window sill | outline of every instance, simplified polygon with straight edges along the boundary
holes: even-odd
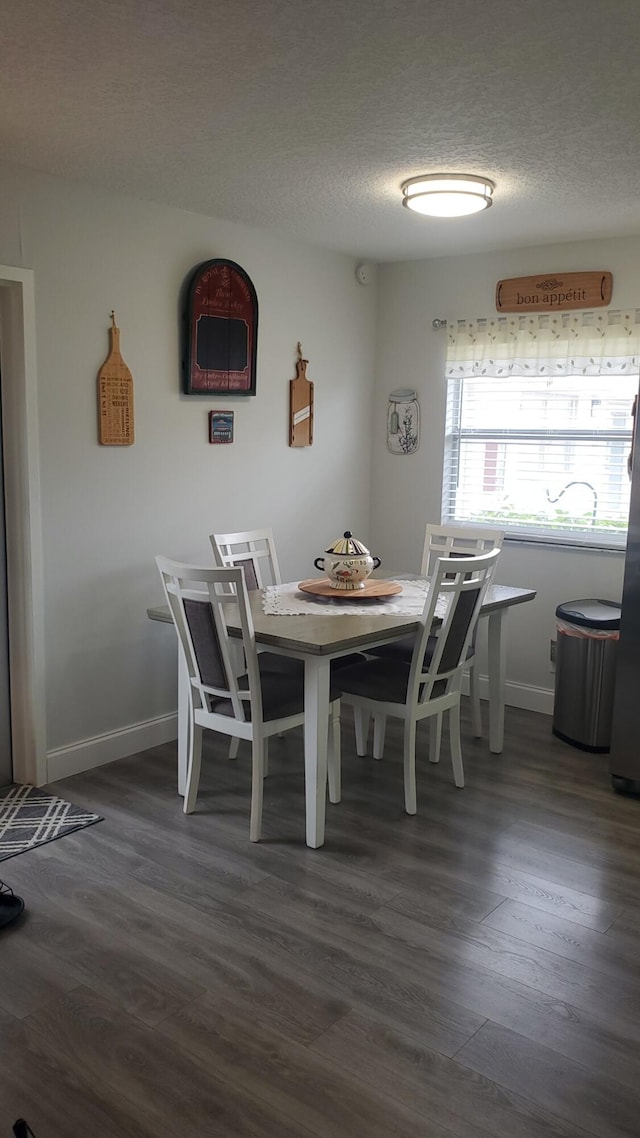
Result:
[[[626,551],[626,544],[622,546],[616,545],[591,544],[569,539],[540,536],[525,537],[520,535],[511,535],[507,532],[504,539],[504,544],[512,546],[533,546],[538,548],[564,550],[572,552],[583,552],[591,554],[617,554],[625,557]]]

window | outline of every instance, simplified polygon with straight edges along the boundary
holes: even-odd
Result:
[[[610,548],[625,547],[630,489],[627,466],[632,430],[631,408],[639,383],[640,362],[633,353],[637,333],[635,314],[628,315],[633,337],[621,341],[619,323],[611,334],[607,312],[599,318],[607,322],[594,350],[594,327],[583,314],[543,318],[497,318],[493,321],[460,322],[453,328],[447,362],[447,406],[442,521],[497,524],[511,537]],[[616,354],[611,354],[614,333]],[[629,354],[618,354],[624,346]]]

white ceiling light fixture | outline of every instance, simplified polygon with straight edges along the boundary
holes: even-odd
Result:
[[[491,206],[495,184],[487,178],[475,175],[457,174],[428,174],[409,179],[402,184],[403,205],[416,212],[435,217],[456,217],[468,215],[487,209]]]

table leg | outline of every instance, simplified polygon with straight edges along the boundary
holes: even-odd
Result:
[[[189,677],[185,658],[180,645],[178,651],[178,757],[177,770],[178,794],[184,797],[186,788],[187,768],[189,744]]]
[[[328,659],[306,657],[305,662],[305,685],[304,700],[305,714],[304,737],[306,813],[306,844],[312,848],[319,848],[324,842],[327,776],[327,755],[330,676],[330,663]]]
[[[491,613],[488,618],[488,671],[489,693],[489,749],[491,753],[499,754],[503,751],[505,696],[506,662],[506,633],[505,620],[507,609]]]

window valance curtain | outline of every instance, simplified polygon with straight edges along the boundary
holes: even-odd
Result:
[[[486,375],[500,376],[517,375],[587,375],[616,374],[640,371],[640,309],[624,310],[611,310],[500,316],[450,322],[447,327],[448,345],[446,367],[446,377],[451,378]]]

